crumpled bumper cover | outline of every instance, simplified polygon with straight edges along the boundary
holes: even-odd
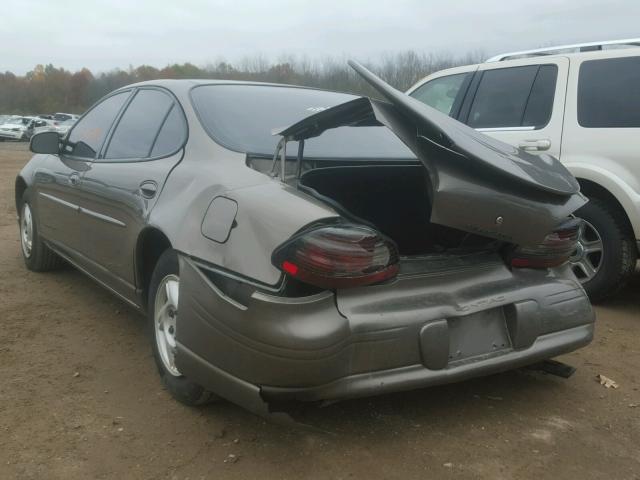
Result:
[[[229,297],[213,284],[194,261],[183,256],[180,260],[181,282],[177,364],[182,372],[216,393],[257,413],[267,414],[267,402],[285,400],[334,400],[373,395],[458,381],[519,367],[574,350],[588,344],[593,336],[594,312],[582,288],[566,267],[548,271],[512,271],[499,261],[468,269],[403,277],[390,284],[300,298],[282,298],[255,292],[244,305]]]
[[[282,401],[296,400],[303,401],[317,401],[331,399],[342,399],[371,396],[456,382],[526,366],[582,347],[590,343],[593,337],[594,328],[593,324],[585,325],[541,336],[529,348],[519,351],[514,351],[498,356],[488,356],[471,362],[454,365],[438,370],[431,370],[422,365],[415,365],[393,369],[349,376],[323,385],[305,388],[285,388],[262,386],[262,393],[265,400]]]

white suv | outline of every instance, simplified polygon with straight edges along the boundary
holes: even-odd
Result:
[[[576,214],[585,220],[579,246],[572,259],[575,272],[593,301],[601,300],[616,292],[634,271],[640,245],[640,181],[640,47],[640,39],[549,48],[497,56],[483,64],[453,68],[432,74],[409,89],[408,94],[488,135],[529,151],[550,153],[560,159],[580,182],[582,191],[591,201]]]

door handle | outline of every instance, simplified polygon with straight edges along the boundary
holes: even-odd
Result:
[[[68,178],[69,184],[73,186],[77,186],[80,182],[80,177],[79,173],[75,172],[71,174],[70,174]]]
[[[547,139],[540,139],[536,140],[527,140],[521,141],[518,145],[518,147],[524,150],[529,151],[541,151],[548,150],[551,146],[551,141]]]
[[[150,180],[146,180],[148,181],[143,181],[140,185],[140,191],[143,197],[150,199],[156,195],[157,191],[157,182]]]

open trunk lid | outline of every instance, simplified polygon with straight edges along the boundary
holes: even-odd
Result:
[[[427,169],[430,184],[428,189],[431,205],[431,222],[473,233],[521,245],[536,245],[559,223],[587,201],[580,192],[578,182],[557,159],[548,155],[533,155],[487,136],[393,88],[362,66],[350,61],[351,66],[387,100],[381,101],[363,97],[336,106],[310,116],[291,126],[276,132],[287,141],[298,141],[318,136],[328,129],[346,126],[350,127],[384,125],[406,144]]]

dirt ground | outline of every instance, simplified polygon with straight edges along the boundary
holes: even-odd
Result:
[[[284,478],[354,479],[469,478],[640,479],[640,273],[619,297],[598,309],[597,335],[591,346],[561,359],[579,369],[569,380],[530,371],[517,371],[453,385],[336,404],[323,408],[305,406],[296,412],[297,418],[318,430],[295,429],[271,424],[225,402],[194,410],[176,403],[162,388],[154,367],[142,317],[72,268],[57,273],[35,274],[25,270],[20,254],[13,195],[14,177],[30,156],[25,144],[0,143],[0,466],[0,479],[167,478],[171,479]],[[595,380],[602,373],[619,383],[619,389],[606,389]],[[236,462],[224,461],[234,454]]]

